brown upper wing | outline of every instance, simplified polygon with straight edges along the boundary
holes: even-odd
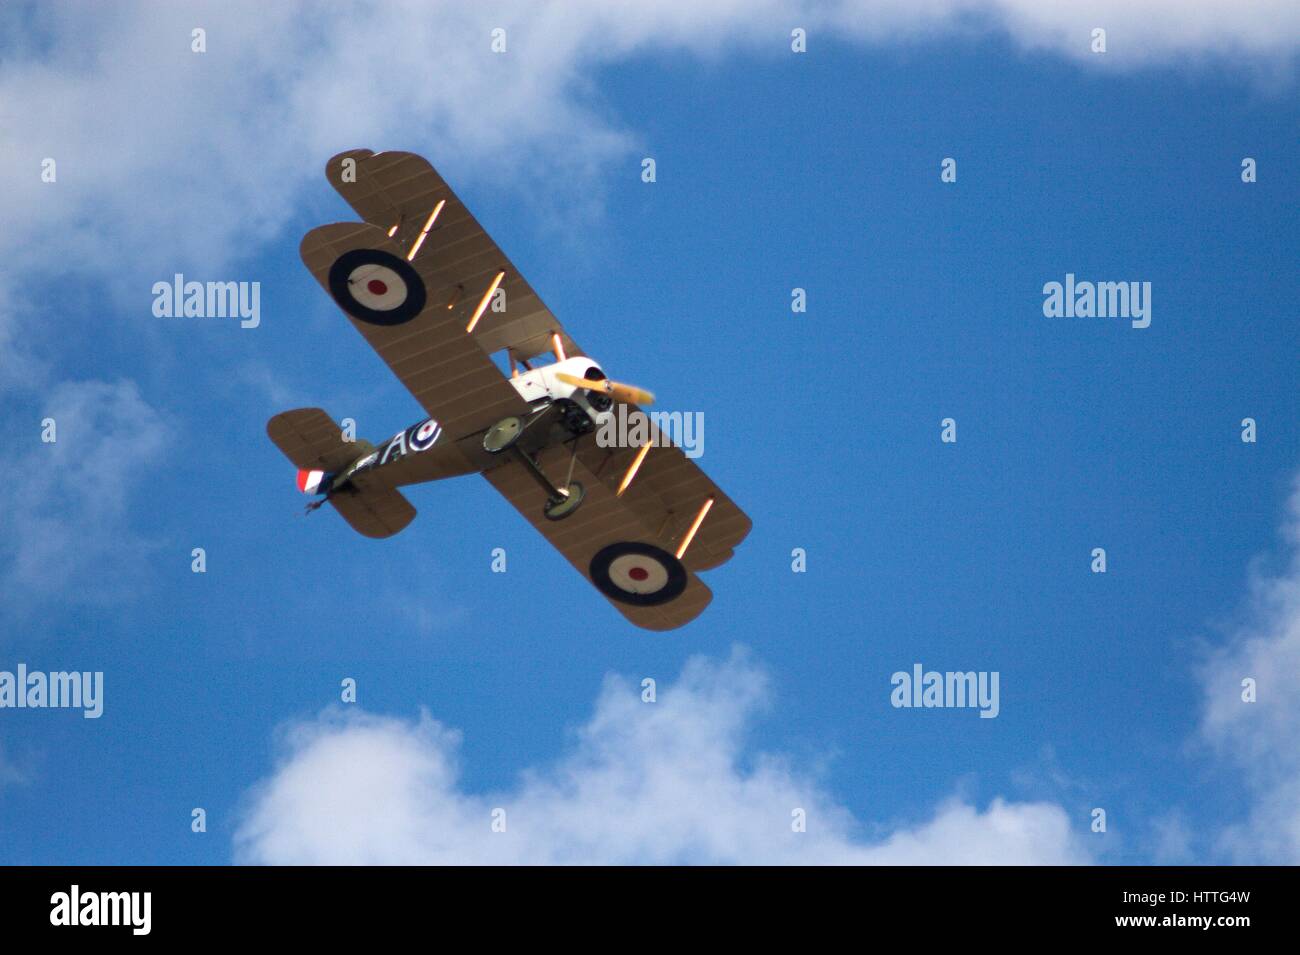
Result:
[[[373,324],[348,315],[351,322],[434,419],[453,437],[485,429],[504,416],[526,413],[527,405],[472,336],[465,334],[465,320],[445,308],[434,293],[431,257],[419,257],[411,264],[430,291],[424,308],[410,320],[394,325]],[[329,271],[339,257],[356,249],[375,249],[405,260],[404,251],[377,226],[356,222],[325,225],[312,230],[304,237],[299,251],[304,262],[326,291],[330,292]]]
[[[567,356],[584,354],[508,258],[426,159],[408,152],[393,151],[376,154],[364,148],[341,153],[327,162],[327,176],[332,185],[364,220],[387,232],[395,227],[392,240],[404,251],[413,247],[433,210],[444,203],[429,233],[421,243],[414,263],[427,278],[431,303],[454,303],[447,316],[455,318],[462,332],[497,273],[504,270],[505,313],[488,312],[476,326],[472,337],[488,355],[509,347],[523,360],[551,350],[550,334],[559,333]]]

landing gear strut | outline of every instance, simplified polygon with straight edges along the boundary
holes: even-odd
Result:
[[[525,422],[518,416],[508,416],[495,423],[484,435],[483,449],[491,454],[499,454],[510,451],[548,496],[542,512],[547,519],[557,521],[566,518],[577,510],[585,497],[585,491],[581,483],[571,480],[577,453],[577,437],[574,438],[572,455],[567,479],[563,486],[555,486],[532,457],[516,445],[526,426]]]

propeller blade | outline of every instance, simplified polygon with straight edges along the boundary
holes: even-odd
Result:
[[[555,375],[556,379],[572,386],[602,393],[628,404],[648,405],[653,403],[655,397],[652,393],[638,387],[605,379],[599,380],[586,379],[558,371]]]

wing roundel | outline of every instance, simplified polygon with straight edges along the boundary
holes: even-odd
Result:
[[[358,248],[342,255],[331,265],[327,278],[327,287],[334,299],[351,317],[373,325],[390,326],[403,324],[417,317],[427,303],[427,294],[424,282],[411,265],[389,252],[376,249]]]
[[[300,250],[303,262],[401,382],[454,439],[482,430],[507,415],[527,413],[527,406],[473,336],[466,333],[464,324],[433,296],[432,267],[424,260],[407,263],[399,246],[381,229],[370,224],[351,222],[319,226],[304,237]]]

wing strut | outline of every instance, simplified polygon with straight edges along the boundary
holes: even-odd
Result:
[[[709,496],[701,507],[676,553],[676,557],[680,560],[686,552],[714,502],[714,496]]]

